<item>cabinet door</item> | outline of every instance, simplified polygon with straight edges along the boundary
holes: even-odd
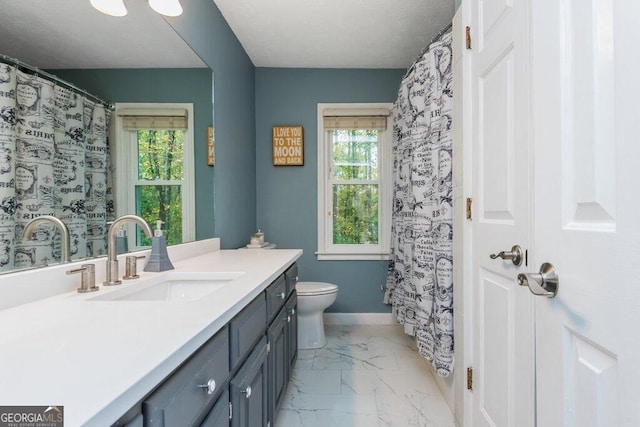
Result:
[[[293,294],[292,294],[287,301],[286,306],[288,317],[287,340],[288,346],[288,360],[289,366],[287,380],[288,381],[294,367],[298,353],[297,341],[298,333],[297,310],[297,294],[294,288]]]
[[[268,419],[273,423],[277,409],[280,405],[284,396],[288,379],[289,361],[288,355],[289,349],[287,340],[288,320],[289,317],[284,306],[276,316],[273,322],[267,332],[267,336],[269,344],[268,362],[269,394],[269,406]]]
[[[204,420],[200,427],[229,427],[229,394],[228,390],[222,394]]]
[[[265,297],[263,292],[253,300],[253,301],[231,320],[229,329],[230,339],[230,370],[234,371],[259,339],[260,335],[264,335],[267,315]]]
[[[145,427],[160,426],[191,425],[199,422],[208,408],[212,405],[216,398],[226,388],[226,383],[229,373],[229,341],[228,328],[225,327],[203,346],[168,378],[143,402],[142,407]]]
[[[266,336],[263,337],[230,383],[230,389],[232,408],[231,427],[262,427],[266,426],[267,418],[267,353]]]

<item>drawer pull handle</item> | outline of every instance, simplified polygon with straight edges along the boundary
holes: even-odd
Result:
[[[290,323],[291,321],[291,316],[287,316],[287,322]]]
[[[206,390],[209,395],[213,394],[215,390],[216,384],[215,380],[212,378],[211,380],[210,378],[206,384],[202,384],[196,386],[199,388],[203,388],[206,389]]]
[[[280,297],[280,299],[284,300],[286,295],[285,292],[283,292],[277,295],[278,296]]]
[[[247,386],[246,389],[241,391],[242,394],[245,394],[245,398],[249,399],[252,393],[252,389],[251,386]]]
[[[295,315],[295,308],[292,308],[291,310],[291,314],[292,316]]]

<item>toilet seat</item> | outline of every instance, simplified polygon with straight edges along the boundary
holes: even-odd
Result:
[[[296,289],[298,296],[308,296],[325,295],[335,293],[337,293],[338,289],[337,285],[329,283],[321,282],[298,282],[296,285]]]

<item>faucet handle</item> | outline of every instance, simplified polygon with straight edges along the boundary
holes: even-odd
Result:
[[[125,274],[122,278],[126,280],[139,278],[139,275],[137,273],[137,260],[145,258],[147,256],[126,256]]]
[[[66,271],[66,274],[69,275],[79,273],[81,273],[81,287],[76,290],[80,293],[84,293],[97,291],[100,288],[95,285],[95,264],[83,264],[78,268]]]

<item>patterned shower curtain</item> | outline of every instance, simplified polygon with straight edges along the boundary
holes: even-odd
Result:
[[[0,64],[0,271],[43,265],[60,261],[60,237],[51,224],[39,226],[31,241],[22,241],[25,224],[33,218],[44,215],[53,215],[61,219],[70,230],[72,260],[106,253],[106,223],[113,212],[108,178],[109,156],[107,140],[108,110],[75,92],[44,78],[25,73],[11,65]]]
[[[453,367],[453,338],[452,175],[452,66],[451,33],[443,36],[441,40],[430,45],[402,80],[393,112],[393,182],[392,252],[384,302],[393,305],[396,320],[404,326],[406,333],[415,336],[419,352],[431,362],[439,375],[448,376]]]

